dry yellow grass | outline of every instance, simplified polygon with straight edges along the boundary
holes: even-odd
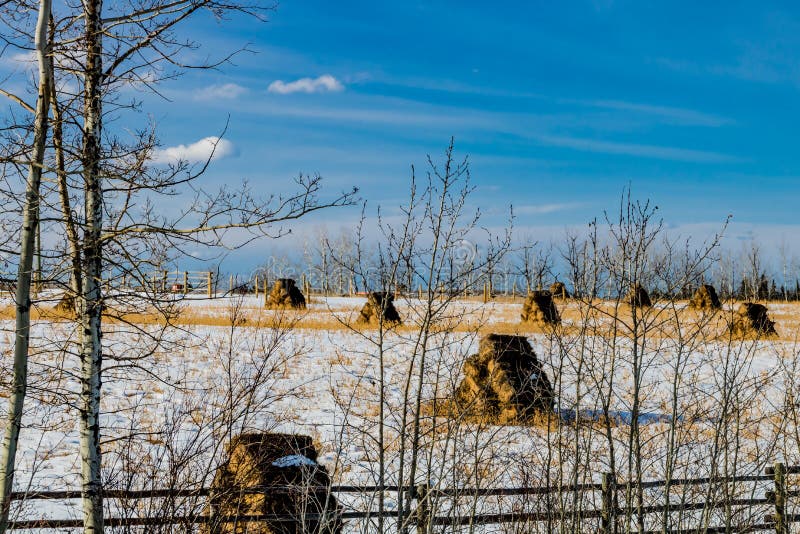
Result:
[[[478,296],[454,301],[454,306],[464,305],[467,311],[434,326],[435,330],[459,332],[498,333],[522,335],[539,334],[557,334],[576,335],[582,333],[607,336],[629,336],[632,322],[632,311],[628,305],[607,301],[596,301],[591,304],[574,300],[557,300],[556,304],[562,319],[562,324],[554,326],[521,323],[520,316],[523,301],[521,297],[500,297],[483,307]],[[270,311],[256,306],[243,306],[234,313],[224,306],[188,306],[173,316],[167,317],[155,311],[134,312],[106,310],[103,320],[111,324],[123,322],[145,325],[163,325],[229,327],[235,322],[237,326],[249,328],[298,328],[314,330],[347,330],[368,331],[377,329],[375,325],[357,325],[355,321],[360,300],[353,298],[353,307],[328,310],[323,309]],[[697,311],[686,307],[686,302],[679,302],[674,305],[637,310],[638,319],[651,337],[685,337],[697,334],[700,328],[702,336],[709,340],[728,338],[733,303],[726,303],[723,310],[712,312]],[[776,323],[777,335],[769,339],[795,341],[800,331],[800,303],[768,302],[769,314]],[[33,321],[67,322],[73,318],[50,307],[33,307],[32,316]],[[401,305],[399,311],[407,319],[403,325],[390,327],[393,331],[409,333],[418,329],[408,307]],[[16,311],[13,306],[0,307],[0,319],[12,320]]]

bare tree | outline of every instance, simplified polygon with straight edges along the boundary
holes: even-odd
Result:
[[[189,66],[208,68],[224,63],[230,56],[210,63],[187,65],[180,52],[195,48],[195,43],[180,38],[175,32],[195,16],[208,11],[221,18],[235,12],[262,18],[273,6],[264,3],[170,0],[115,4],[111,16],[101,0],[89,0],[77,6],[58,6],[52,25],[43,14],[35,32],[37,45],[46,46],[49,25],[54,71],[53,80],[41,75],[36,118],[47,124],[47,107],[53,104],[53,144],[56,163],[45,168],[42,155],[34,154],[30,184],[35,186],[43,168],[56,175],[57,200],[47,205],[49,220],[65,229],[63,245],[70,282],[64,286],[75,302],[76,324],[80,337],[74,352],[81,361],[79,410],[85,532],[103,532],[100,439],[101,390],[104,358],[103,316],[110,314],[123,319],[126,309],[155,307],[169,317],[172,306],[152,290],[142,294],[109,292],[103,285],[120,278],[146,280],[148,268],[160,262],[164,251],[179,256],[189,244],[225,247],[285,232],[280,226],[315,210],[350,203],[354,192],[346,192],[329,200],[319,200],[320,176],[300,176],[287,191],[260,198],[247,184],[210,193],[199,182],[211,159],[197,168],[182,161],[163,169],[148,162],[157,146],[154,126],[142,132],[131,143],[122,142],[117,131],[103,123],[110,117],[136,109],[136,102],[122,102],[119,91],[127,87],[154,88],[159,80],[173,77]],[[160,196],[173,196],[180,192],[189,197],[185,207],[172,217],[157,209],[154,199]],[[23,15],[5,21],[20,43],[30,38]],[[22,255],[19,264],[21,282],[30,279],[31,264]],[[44,153],[45,128],[37,131],[35,145]],[[31,235],[35,236],[35,211],[29,213]],[[47,54],[40,54],[40,69],[46,73]],[[71,88],[77,83],[82,88],[79,94]],[[3,92],[23,104],[22,98]],[[50,15],[49,3],[43,13]],[[19,283],[20,290],[29,283]],[[24,313],[17,318],[24,323]]]

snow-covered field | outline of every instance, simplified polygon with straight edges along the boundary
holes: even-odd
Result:
[[[396,483],[402,465],[408,477],[416,395],[420,390],[421,412],[417,481],[425,480],[438,487],[513,486],[597,481],[613,462],[620,480],[633,479],[638,455],[643,479],[702,476],[757,473],[776,460],[800,464],[795,404],[798,345],[795,341],[800,305],[770,304],[780,337],[771,340],[739,341],[685,334],[685,339],[655,334],[636,347],[630,337],[603,335],[600,329],[581,329],[586,320],[575,302],[563,308],[565,328],[557,332],[517,324],[522,300],[488,303],[455,301],[443,312],[444,332],[433,335],[420,376],[419,329],[412,326],[421,304],[414,300],[397,302],[407,325],[384,336],[381,359],[376,329],[348,328],[365,299],[356,297],[315,298],[305,312],[264,312],[254,296],[185,301],[187,315],[198,320],[166,331],[157,344],[151,336],[160,331],[156,324],[135,329],[112,323],[104,340],[109,354],[103,386],[104,465],[109,487],[127,488],[207,486],[230,436],[249,429],[311,434],[335,484],[374,484],[378,480],[381,367],[383,363],[386,482]],[[75,402],[77,358],[65,342],[74,335],[68,323],[39,322],[32,333],[36,352],[31,359],[31,381],[15,485],[17,490],[79,489],[80,470]],[[458,384],[463,360],[476,351],[479,336],[492,330],[527,335],[558,392],[560,413],[581,415],[551,422],[550,426],[501,427],[453,419],[441,408]],[[18,517],[81,517],[75,503],[30,501],[17,511]],[[9,376],[14,324],[5,321],[0,339],[4,376]],[[630,414],[640,412],[641,435],[634,440]],[[614,422],[603,425],[604,405]],[[235,326],[223,324],[238,316],[246,318]],[[366,500],[347,501],[362,510]],[[397,505],[393,496],[387,497],[387,508]],[[255,328],[267,318],[272,326]]]

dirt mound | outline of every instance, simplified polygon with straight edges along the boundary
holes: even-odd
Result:
[[[524,423],[539,415],[546,415],[552,412],[554,403],[554,393],[551,385],[527,339],[522,336],[490,334],[481,339],[479,346],[479,353],[469,357],[463,365],[464,377],[456,392],[456,404],[461,412],[470,415],[485,418],[496,424],[513,424]]]
[[[561,282],[557,281],[551,285],[549,290],[553,298],[567,299],[570,298],[570,295],[566,288],[565,284]]]
[[[327,470],[316,462],[317,454],[310,436],[266,433],[248,433],[234,437],[227,448],[228,458],[218,469],[211,486],[212,490],[205,513],[215,518],[200,528],[202,534],[295,534],[301,533],[334,534],[341,532],[340,508],[337,501],[327,490],[330,480]],[[239,515],[281,516],[282,520],[268,518],[225,523],[224,518]]]
[[[380,322],[381,312],[383,315],[383,323],[389,325],[398,325],[402,323],[400,316],[393,304],[394,295],[387,292],[370,292],[367,297],[367,301],[360,312],[357,322],[363,324],[377,324]]]
[[[721,309],[721,303],[718,297],[715,289],[712,285],[704,284],[699,287],[695,292],[689,302],[689,307],[693,309],[702,310],[714,310]]]
[[[534,291],[529,293],[524,303],[521,318],[522,322],[528,323],[547,324],[560,324],[561,319],[550,292],[548,291]]]
[[[285,308],[306,309],[306,302],[305,298],[296,284],[294,279],[286,278],[276,280],[276,281],[267,299],[266,307],[270,309],[281,309]]]
[[[648,307],[652,306],[652,303],[648,293],[640,284],[637,283],[632,285],[628,294],[626,295],[625,300],[630,306],[637,307]]]
[[[733,335],[746,337],[753,336],[776,335],[777,333],[774,327],[774,322],[769,319],[766,306],[755,303],[748,302],[740,304],[736,311],[729,327]]]

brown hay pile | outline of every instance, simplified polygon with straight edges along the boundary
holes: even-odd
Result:
[[[730,325],[730,330],[733,335],[745,337],[754,336],[773,335],[777,335],[774,325],[775,323],[769,319],[766,306],[755,303],[748,302],[740,304],[734,315]]]
[[[302,533],[333,534],[341,532],[340,508],[337,501],[327,490],[330,485],[330,479],[326,469],[316,463],[317,454],[310,436],[272,433],[248,433],[234,437],[227,448],[228,459],[217,469],[205,513],[224,520],[225,516],[248,515],[265,515],[288,516],[288,522],[267,519],[232,522],[212,521],[201,526],[200,533],[205,534],[294,534]]]
[[[553,411],[554,393],[551,385],[527,339],[522,336],[490,334],[480,340],[479,353],[468,357],[463,366],[464,378],[456,390],[455,399],[458,409],[464,414],[486,419],[495,424],[510,424],[529,423],[537,417],[547,416]]]
[[[394,295],[387,292],[370,292],[367,297],[367,301],[360,312],[357,322],[363,324],[380,324],[381,312],[383,315],[383,323],[389,325],[398,325],[402,324],[399,314],[393,304]]]
[[[76,304],[75,296],[69,292],[65,292],[57,304],[53,308],[56,313],[60,315],[70,317],[74,317],[76,314],[75,306]]]
[[[648,293],[640,284],[637,283],[632,285],[631,289],[625,299],[628,304],[633,307],[648,307],[652,306],[652,303]]]
[[[521,317],[522,322],[528,323],[547,324],[560,324],[561,319],[550,292],[546,291],[534,291],[529,293],[523,306]]]
[[[689,308],[700,310],[717,310],[722,308],[721,303],[713,286],[712,285],[704,284],[699,287],[695,292],[689,302]]]
[[[270,309],[282,309],[286,308],[303,309],[307,308],[305,298],[295,283],[295,279],[283,278],[276,281],[267,299],[266,307]]]
[[[565,284],[559,281],[556,281],[551,285],[549,290],[553,298],[567,299],[570,298],[570,295],[566,288]]]

